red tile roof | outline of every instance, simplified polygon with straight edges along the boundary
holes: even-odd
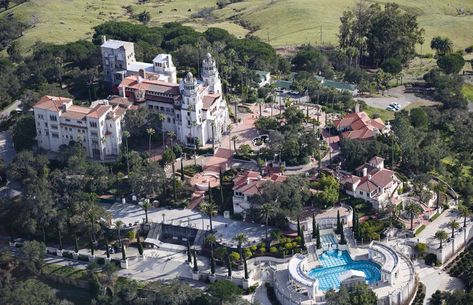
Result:
[[[64,97],[60,97],[50,96],[44,95],[34,106],[34,108],[37,108],[52,111],[59,111],[63,104],[68,103],[72,101],[72,99]]]
[[[375,119],[371,119],[365,112],[358,112],[354,113],[350,113],[346,115],[340,120],[335,120],[334,123],[335,127],[340,130],[348,129],[348,131],[343,132],[342,135],[343,137],[351,139],[360,139],[360,140],[372,138],[376,135],[376,130],[382,130],[385,126],[383,121],[379,118]]]
[[[175,84],[157,80],[143,79],[139,82],[136,76],[129,76],[122,80],[119,86],[119,88],[124,86],[128,88],[139,89],[156,92],[164,94],[175,95],[180,95],[179,84]]]
[[[234,179],[234,185],[233,189],[234,191],[242,193],[247,196],[251,196],[259,193],[261,187],[264,183],[269,181],[277,183],[284,182],[287,177],[280,174],[274,174],[270,176],[265,177],[261,177],[259,172],[250,171],[246,171],[243,173],[237,175]]]
[[[218,98],[220,98],[221,95],[219,94],[208,94],[203,97],[203,110],[208,110]]]

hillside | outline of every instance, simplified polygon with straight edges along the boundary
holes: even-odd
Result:
[[[248,0],[232,4],[220,9],[215,8],[215,0],[150,0],[145,4],[137,4],[138,0],[66,0],[62,1],[52,0],[32,0],[0,13],[0,18],[11,12],[32,26],[19,41],[26,52],[38,40],[56,43],[70,41],[90,37],[94,26],[108,20],[132,20],[125,7],[130,5],[135,15],[145,10],[151,14],[150,26],[172,21],[178,21],[192,26],[199,30],[204,30],[210,26],[221,27],[240,37],[250,32],[277,47],[307,43],[336,43],[340,16],[344,10],[351,8],[357,0]],[[426,41],[423,52],[427,52],[430,39],[436,35],[449,36],[454,42],[457,49],[473,44],[473,34],[468,30],[473,24],[473,0],[416,0],[394,0],[406,11],[417,15],[420,26],[424,28]],[[194,16],[204,8],[213,8],[202,14],[202,19]],[[388,0],[368,1],[368,3],[384,3]],[[464,11],[460,16],[458,11]]]

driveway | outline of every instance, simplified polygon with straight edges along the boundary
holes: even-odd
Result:
[[[10,164],[14,158],[16,154],[13,144],[11,133],[8,131],[2,131],[4,132],[0,132],[0,155],[4,162],[5,167],[6,166]]]
[[[21,101],[19,100],[17,100],[15,101],[4,109],[4,110],[1,111],[0,116],[3,117],[8,117],[12,111],[18,108],[21,103]]]

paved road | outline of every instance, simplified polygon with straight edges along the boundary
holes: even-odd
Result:
[[[11,133],[8,131],[2,131],[4,132],[0,132],[0,156],[3,160],[5,165],[9,165],[14,158],[16,154],[13,144]]]
[[[3,110],[1,111],[0,116],[0,117],[9,116],[12,111],[16,109],[20,105],[21,101],[19,100],[17,100],[15,101]]]

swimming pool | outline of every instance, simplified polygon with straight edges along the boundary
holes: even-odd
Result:
[[[376,263],[367,260],[353,261],[348,251],[330,250],[326,251],[319,257],[322,267],[313,268],[308,272],[308,276],[319,280],[319,289],[323,291],[327,291],[331,289],[338,289],[340,286],[339,276],[349,270],[358,270],[365,273],[366,279],[369,284],[375,283],[381,279],[380,267]]]

